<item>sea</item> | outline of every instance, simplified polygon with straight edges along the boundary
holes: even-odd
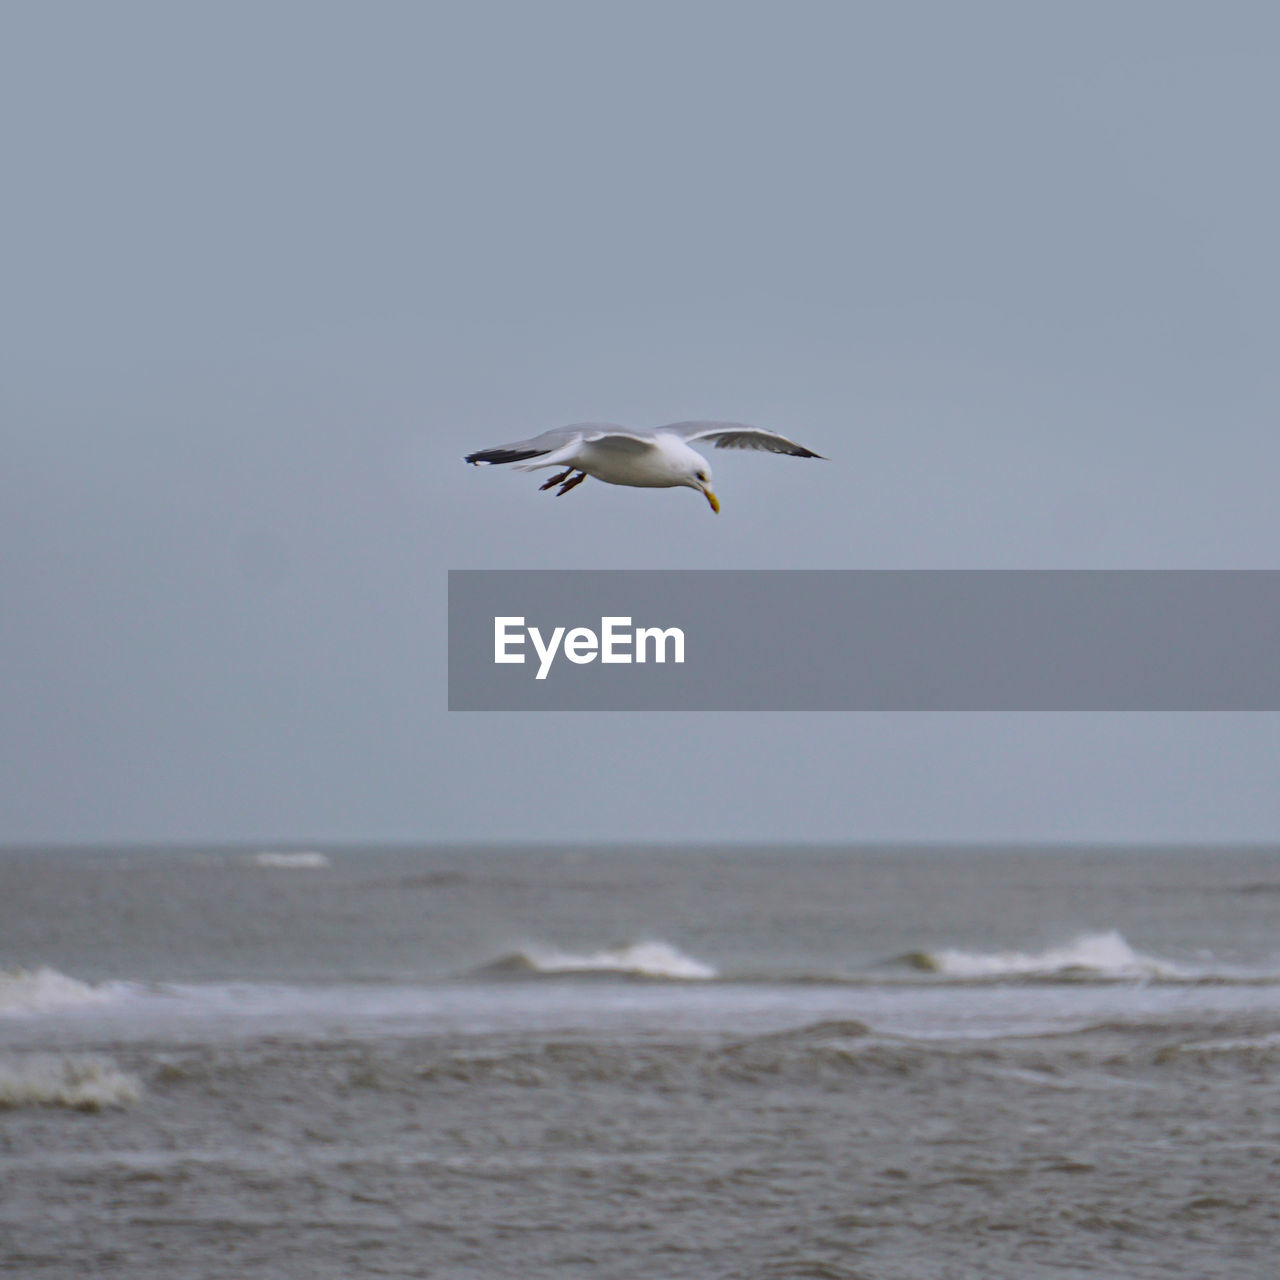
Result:
[[[0,850],[0,1273],[40,1280],[60,1278],[360,1277],[915,1280],[1183,1277],[1273,1280],[1280,1272],[1280,851],[1275,848],[321,847],[20,849]]]

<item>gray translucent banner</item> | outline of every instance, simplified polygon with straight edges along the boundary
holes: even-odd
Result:
[[[1280,571],[744,571],[451,571],[449,575],[449,705],[451,710],[1152,711],[1280,710]]]

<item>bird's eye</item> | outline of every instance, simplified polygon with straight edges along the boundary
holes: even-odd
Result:
[[[699,471],[697,474],[697,479],[702,482],[707,482],[708,476],[705,471]]]

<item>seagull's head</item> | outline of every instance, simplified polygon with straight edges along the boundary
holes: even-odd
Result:
[[[687,486],[695,489],[704,494],[713,511],[718,514],[720,510],[720,504],[716,495],[711,488],[711,476],[710,469],[705,462],[699,459],[699,463],[685,482]]]

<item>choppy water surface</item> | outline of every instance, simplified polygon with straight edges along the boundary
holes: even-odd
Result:
[[[1280,863],[1277,851],[319,850],[11,851],[0,858],[0,1266],[23,1276],[546,1276],[847,1277],[1273,1276],[1280,1215]]]

